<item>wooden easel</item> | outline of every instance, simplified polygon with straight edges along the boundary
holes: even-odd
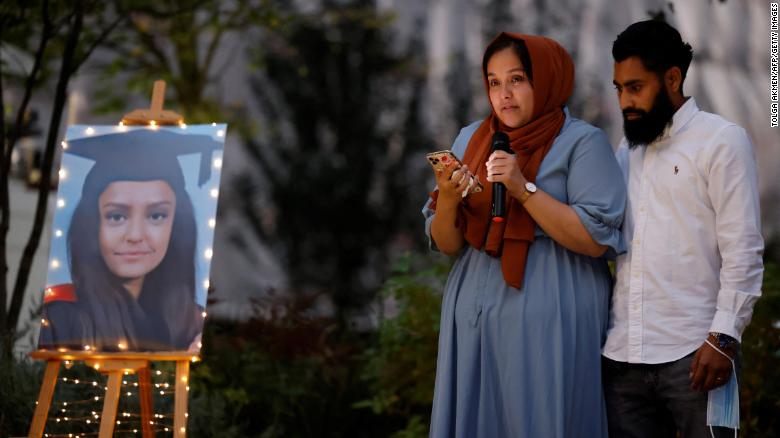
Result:
[[[28,438],[42,438],[60,367],[63,361],[84,361],[87,365],[108,376],[107,390],[100,419],[99,438],[108,438],[113,435],[123,375],[127,373],[139,373],[139,395],[141,411],[142,436],[145,438],[154,437],[151,382],[150,361],[176,361],[175,399],[173,437],[182,438],[186,436],[189,371],[190,363],[199,360],[199,354],[186,352],[132,352],[104,353],[92,351],[77,351],[61,349],[56,351],[40,350],[30,353],[32,359],[46,360],[47,364]],[[134,110],[123,117],[120,125],[183,125],[183,118],[177,113],[163,109],[165,81],[159,80],[154,83],[151,105],[149,109]]]
[[[48,361],[32,423],[28,434],[29,438],[42,438],[60,367],[63,361],[84,361],[87,365],[108,376],[107,390],[100,419],[99,438],[108,438],[112,436],[115,424],[119,397],[121,392],[122,376],[126,373],[139,373],[139,396],[141,407],[142,436],[146,438],[154,436],[152,404],[151,377],[149,365],[151,361],[176,361],[175,395],[173,437],[186,437],[189,370],[190,362],[198,360],[198,353],[174,352],[102,353],[83,351],[52,351],[41,350],[30,353],[31,358]]]

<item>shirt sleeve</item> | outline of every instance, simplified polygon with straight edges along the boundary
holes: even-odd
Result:
[[[752,145],[744,129],[735,125],[728,125],[719,134],[708,161],[707,190],[716,218],[715,223],[718,247],[721,256],[720,279],[716,310],[710,331],[727,334],[739,340],[752,315],[753,308],[761,293],[763,270],[762,258],[764,246],[760,223],[760,213],[756,162]]]
[[[462,160],[469,141],[475,130],[479,127],[480,121],[477,121],[461,129],[458,135],[455,139],[451,148],[456,157]],[[431,224],[435,215],[435,210],[428,208],[433,200],[429,197],[426,201],[422,209],[422,213],[425,219],[425,233],[427,237],[429,249],[433,251],[439,251],[431,236]],[[438,187],[434,187],[434,191],[438,189]]]
[[[592,238],[598,243],[608,247],[606,257],[613,258],[627,250],[621,230],[627,198],[626,184],[612,148],[603,131],[596,129],[581,138],[570,160],[567,188],[569,199],[569,203]]]

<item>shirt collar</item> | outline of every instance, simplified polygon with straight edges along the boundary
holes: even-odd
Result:
[[[687,98],[685,102],[674,114],[672,119],[672,123],[667,126],[659,139],[660,140],[668,139],[678,133],[699,111],[699,109],[695,101],[695,98],[691,96]]]
[[[572,119],[570,113],[569,109],[567,105],[564,105],[563,110],[565,118],[564,124],[561,129],[561,132],[570,124]]]

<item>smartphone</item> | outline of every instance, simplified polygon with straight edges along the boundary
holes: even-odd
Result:
[[[461,161],[457,157],[451,150],[445,150],[441,151],[437,151],[426,154],[426,157],[435,171],[440,171],[442,170],[453,161],[457,163],[459,167],[463,165]],[[463,196],[473,193],[477,193],[483,191],[483,186],[475,176],[473,175],[468,187],[464,192]]]

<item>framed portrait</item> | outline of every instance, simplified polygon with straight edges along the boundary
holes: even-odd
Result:
[[[46,283],[39,348],[117,352],[168,351],[199,351],[204,319],[221,171],[226,124],[167,126],[69,126],[64,140]]]

